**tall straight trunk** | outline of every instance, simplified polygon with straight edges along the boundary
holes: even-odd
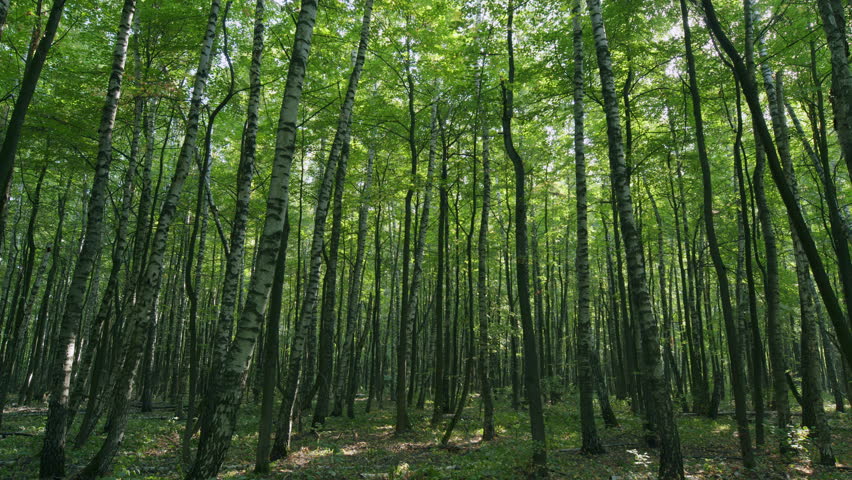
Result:
[[[76,335],[83,315],[86,287],[101,245],[104,213],[112,154],[113,130],[120,95],[129,38],[136,6],[135,0],[125,0],[120,19],[118,31],[113,52],[112,67],[100,122],[98,148],[95,176],[91,190],[87,213],[87,222],[83,244],[74,269],[59,332],[59,351],[49,368],[52,372],[52,382],[47,424],[40,463],[40,477],[49,478],[64,475],[65,446],[71,372],[75,354]],[[41,42],[53,41],[46,38]],[[63,0],[54,3],[63,4]]]
[[[755,412],[755,442],[758,446],[764,444],[764,415],[765,411],[763,389],[765,372],[763,367],[764,353],[759,324],[753,262],[751,221],[749,217],[749,208],[745,179],[743,160],[743,151],[742,138],[743,128],[740,90],[737,83],[736,94],[736,138],[733,148],[734,164],[738,190],[740,223],[742,230],[744,252],[743,251],[747,293],[748,313],[748,321],[751,340],[752,356],[750,368],[752,373],[752,401]]]
[[[278,415],[278,421],[275,438],[270,455],[270,460],[276,460],[286,455],[290,442],[293,410],[297,397],[305,342],[314,340],[306,338],[311,324],[315,323],[315,310],[319,285],[325,227],[332,187],[338,163],[348,147],[350,136],[351,119],[358,83],[366,54],[368,36],[362,35],[359,45],[358,51],[338,120],[337,129],[317,194],[314,230],[312,239],[307,277],[301,306],[292,335],[287,377],[284,383],[284,392]],[[369,9],[365,8],[365,20],[362,24],[362,30],[369,30]],[[315,15],[316,3],[312,3],[311,7]],[[303,15],[307,4],[303,4]]]
[[[751,442],[747,411],[746,375],[743,363],[743,355],[740,344],[740,333],[734,315],[727,272],[718,243],[713,215],[713,195],[710,162],[707,152],[700,95],[692,46],[691,30],[689,24],[686,0],[680,0],[684,40],[689,80],[689,86],[696,132],[696,141],[702,176],[703,204],[703,214],[710,254],[716,274],[726,333],[731,370],[731,379],[735,404],[735,416],[737,424],[740,447],[744,465],[748,468],[754,467],[755,463]]]
[[[658,327],[653,313],[644,264],[642,240],[636,227],[630,184],[625,160],[618,104],[608,42],[603,22],[600,0],[587,0],[592,23],[599,70],[606,113],[608,144],[612,186],[617,204],[621,230],[626,252],[630,293],[635,307],[642,347],[642,376],[646,392],[652,397],[653,415],[649,415],[655,422],[660,441],[660,461],[659,478],[664,479],[683,479],[684,475],[679,436],[674,417],[671,399],[661,360]]]
[[[408,318],[408,309],[410,305],[408,301],[409,292],[409,275],[411,248],[412,226],[412,201],[414,194],[413,183],[417,173],[417,159],[418,155],[415,134],[416,122],[414,82],[412,72],[412,54],[410,40],[407,40],[406,81],[408,100],[408,114],[409,118],[408,133],[408,141],[411,169],[412,184],[408,188],[405,199],[405,212],[402,263],[401,304],[397,346],[395,398],[395,432],[399,434],[409,431],[411,427],[405,400],[408,357],[408,333],[411,327],[407,324]]]
[[[378,406],[382,404],[379,397],[380,387],[383,377],[382,367],[380,327],[382,272],[381,238],[382,212],[381,205],[378,205],[376,215],[374,231],[374,291],[373,295],[374,305],[371,314],[371,347],[372,352],[371,365],[371,371],[369,393],[365,413],[371,412],[372,402],[376,401]]]
[[[513,1],[509,0],[508,7],[507,35],[508,65],[508,81],[501,82],[502,104],[502,120],[504,147],[512,162],[515,176],[515,238],[517,287],[524,347],[524,377],[529,410],[532,441],[534,476],[540,478],[548,478],[546,439],[537,348],[530,301],[529,264],[527,229],[527,210],[525,188],[526,174],[523,160],[515,148],[512,135],[513,93],[515,71],[514,62],[513,27],[514,11]]]
[[[341,359],[335,390],[335,398],[332,416],[341,416],[346,396],[346,385],[347,379],[352,378],[351,371],[355,369],[350,366],[356,329],[356,323],[359,310],[366,244],[369,201],[371,197],[372,171],[375,152],[371,146],[368,153],[368,161],[358,214],[358,229],[357,233],[355,263],[352,268],[352,273],[348,291],[345,334]]]
[[[835,329],[842,354],[848,366],[852,369],[852,331],[835,292],[809,228],[787,182],[768,127],[762,113],[758,89],[753,77],[749,73],[745,63],[736,48],[723,30],[715,11],[712,0],[702,0],[708,27],[719,42],[721,47],[732,62],[735,75],[739,78],[743,92],[752,115],[756,133],[764,146],[773,180],[779,192],[795,230],[801,241],[816,284]]]
[[[483,182],[482,199],[482,206],[478,244],[478,277],[477,286],[479,333],[478,372],[480,379],[480,394],[482,399],[484,415],[482,441],[492,441],[495,435],[494,428],[494,404],[490,368],[490,346],[488,326],[490,319],[490,307],[488,299],[487,275],[488,249],[488,220],[491,200],[490,196],[491,186],[489,148],[489,139],[487,127],[483,126],[482,143]]]
[[[579,404],[582,436],[582,444],[581,451],[586,454],[599,454],[605,452],[595,425],[593,400],[595,388],[592,355],[594,340],[591,326],[590,309],[591,296],[590,281],[587,208],[586,165],[585,157],[584,108],[585,83],[584,72],[583,36],[580,0],[575,0],[572,10],[573,20],[573,42],[574,54],[573,95],[575,178],[577,221],[577,241],[575,262],[577,289],[577,354],[580,397]]]
[[[840,0],[818,0],[817,3],[823,29],[825,33],[830,54],[832,83],[831,92],[835,128],[843,155],[845,159],[849,177],[852,179],[852,73],[849,66],[849,49],[847,28],[844,9],[849,6]],[[848,309],[850,298],[846,298]]]
[[[109,429],[107,436],[97,454],[78,475],[81,480],[100,476],[108,470],[114,456],[117,452],[127,424],[129,404],[132,393],[135,375],[148,333],[152,328],[153,315],[163,269],[169,229],[175,217],[178,202],[195,153],[200,113],[210,65],[212,45],[215,35],[219,9],[219,0],[212,1],[188,113],[185,136],[167,195],[162,204],[156,231],[151,243],[149,255],[136,300],[129,315],[129,323],[124,329],[130,333],[125,359],[116,377],[108,423]]]
[[[680,289],[683,300],[683,318],[685,329],[687,355],[689,366],[688,373],[685,369],[684,374],[689,374],[689,383],[694,413],[702,413],[708,403],[706,382],[703,375],[702,364],[699,359],[698,350],[692,329],[693,305],[691,286],[692,271],[688,245],[683,241],[683,237],[688,237],[688,226],[685,212],[681,212],[681,208],[685,208],[678,199],[682,199],[682,168],[680,162],[676,166],[677,176],[672,171],[670,158],[667,156],[667,168],[670,175],[669,180],[670,202],[674,211],[675,233],[680,281]],[[678,179],[678,191],[681,195],[676,195],[674,180],[675,175]]]
[[[815,440],[820,453],[819,463],[823,465],[835,465],[835,459],[831,445],[831,433],[824,411],[822,396],[822,376],[819,363],[819,339],[818,335],[816,305],[810,289],[811,281],[807,259],[798,236],[791,226],[791,230],[799,297],[801,320],[801,358],[803,423],[815,429]],[[794,172],[792,158],[789,147],[789,135],[784,108],[783,74],[779,70],[774,80],[774,94],[767,95],[771,103],[771,115],[777,146],[785,169],[786,179],[797,202],[799,197],[797,179]],[[767,88],[773,81],[771,73],[767,66],[764,70],[764,77]]]
[[[508,309],[508,314],[510,325],[510,347],[509,354],[510,372],[512,391],[511,403],[512,409],[516,411],[520,409],[521,401],[520,369],[518,355],[518,335],[517,337],[518,321],[515,311],[515,303],[509,254],[510,236],[512,213],[510,210],[507,214],[507,227],[505,231],[506,236],[503,257],[503,261],[505,268],[506,286]],[[505,201],[508,208],[509,202]]]
[[[445,285],[447,278],[446,252],[448,252],[448,196],[446,184],[447,180],[447,147],[442,128],[442,141],[441,178],[439,184],[439,203],[437,245],[437,263],[436,274],[434,320],[433,324],[434,332],[434,356],[435,360],[434,373],[434,388],[433,411],[430,423],[433,427],[438,424],[443,414],[448,413],[449,409],[449,403],[447,397],[449,388],[448,383],[448,371],[447,367],[448,346],[445,340],[445,331],[449,331],[445,324],[445,320],[449,310],[445,304]]]
[[[38,41],[38,45],[26,64],[21,83],[21,87],[17,94],[13,110],[7,124],[0,149],[0,228],[0,245],[2,245],[2,236],[5,230],[5,219],[14,164],[27,112],[31,102],[48,54],[55,38],[66,1],[62,0],[54,0],[43,35]],[[0,0],[0,3],[5,2],[4,6],[0,6],[0,15],[4,20],[8,9],[9,0]],[[0,34],[2,34],[3,21],[0,21]],[[113,84],[111,76],[110,91]],[[120,73],[117,84],[120,85]],[[119,38],[117,45],[121,43]],[[126,48],[126,38],[124,42]]]

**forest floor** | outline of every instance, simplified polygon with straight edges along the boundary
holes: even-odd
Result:
[[[512,411],[506,402],[498,401],[495,417],[497,437],[493,442],[481,443],[480,403],[475,398],[466,409],[447,449],[440,446],[443,429],[429,427],[431,410],[411,410],[414,432],[399,437],[393,434],[394,405],[386,403],[383,409],[364,414],[365,403],[359,398],[356,419],[330,418],[321,432],[294,436],[293,451],[288,459],[272,464],[272,474],[261,476],[252,474],[257,434],[258,407],[247,404],[241,412],[238,429],[219,477],[226,479],[507,479],[524,478],[529,470],[530,438],[527,413]],[[758,467],[750,472],[742,468],[732,416],[724,414],[715,420],[682,414],[678,419],[687,479],[852,479],[852,424],[852,413],[835,413],[828,403],[834,450],[840,468],[820,467],[813,462],[816,452],[804,429],[795,429],[792,436],[799,453],[784,457],[776,453],[777,438],[768,418],[766,444],[757,451]],[[591,457],[578,454],[581,435],[575,397],[568,397],[566,401],[546,407],[549,465],[553,479],[654,479],[658,460],[655,452],[641,443],[641,422],[620,402],[613,403],[622,426],[606,429],[599,423],[599,431],[608,453]],[[171,409],[159,408],[150,413],[133,412],[121,452],[116,459],[111,478],[134,479],[179,479],[183,470],[180,460],[180,435],[184,422],[169,416]],[[38,461],[46,414],[45,406],[11,407],[4,415],[2,433],[14,432],[25,435],[0,436],[0,479],[37,479]],[[68,449],[68,474],[80,469],[99,447],[102,436],[92,438],[83,449]]]

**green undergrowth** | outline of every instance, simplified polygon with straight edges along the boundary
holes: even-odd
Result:
[[[330,418],[317,433],[297,432],[289,459],[273,463],[269,476],[252,474],[257,437],[258,407],[250,403],[242,409],[237,430],[219,478],[229,479],[474,479],[505,479],[524,478],[530,470],[531,449],[528,419],[525,411],[515,412],[504,401],[498,401],[495,417],[497,437],[493,442],[481,442],[481,409],[477,398],[470,402],[447,448],[439,445],[449,415],[436,427],[430,427],[431,407],[411,410],[413,431],[395,436],[393,426],[394,412],[392,403],[365,415],[363,400],[356,404],[357,418]],[[687,479],[852,479],[852,471],[845,468],[827,468],[815,465],[816,451],[805,429],[793,428],[791,436],[799,451],[794,455],[782,456],[777,453],[778,433],[771,425],[772,417],[767,418],[767,442],[756,450],[758,466],[749,472],[741,466],[734,423],[728,414],[714,420],[695,416],[679,416],[678,421]],[[642,424],[623,402],[613,402],[621,425],[607,430],[600,422],[598,428],[607,453],[591,457],[580,454],[579,418],[574,397],[546,408],[549,467],[553,478],[578,479],[654,479],[658,461],[656,452],[641,443]],[[171,409],[158,409],[151,413],[133,413],[122,448],[109,478],[136,479],[180,479],[185,467],[179,460],[180,436],[184,423],[171,416]],[[43,405],[7,410],[2,431],[33,435],[0,437],[0,479],[36,479],[46,412]],[[852,421],[849,414],[830,412],[835,454],[840,467],[852,462]],[[104,435],[98,434],[81,449],[68,449],[68,474],[78,470],[95,453]]]

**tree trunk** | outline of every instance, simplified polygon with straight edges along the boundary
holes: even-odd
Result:
[[[727,273],[721,254],[715,228],[715,221],[713,217],[713,196],[710,163],[707,152],[700,98],[691,37],[686,0],[680,0],[686,57],[696,134],[696,141],[702,174],[703,206],[703,215],[711,257],[717,278],[727,339],[731,370],[731,378],[735,403],[735,411],[740,449],[745,467],[752,468],[755,464],[751,443],[747,413],[746,382],[743,356],[739,341],[740,337],[733,310]]]
[[[606,113],[609,154],[612,187],[616,198],[621,230],[626,252],[630,293],[636,308],[642,346],[642,367],[645,390],[653,399],[654,412],[651,416],[655,420],[661,446],[659,475],[661,479],[684,479],[679,436],[673,414],[672,405],[660,357],[660,346],[658,338],[658,328],[652,309],[644,265],[642,241],[635,223],[629,178],[625,161],[617,99],[608,42],[605,32],[599,0],[588,0],[589,11],[591,16]]]
[[[355,263],[352,268],[351,278],[348,290],[345,337],[335,391],[334,407],[332,411],[332,416],[341,416],[347,391],[346,384],[348,379],[352,378],[351,373],[353,369],[350,360],[353,351],[356,323],[359,310],[366,243],[369,201],[371,197],[372,171],[375,152],[371,146],[368,153],[368,162],[365,173],[364,187],[361,193],[361,200],[358,213],[358,229],[357,233]],[[378,277],[374,280],[378,281]]]
[[[321,308],[317,373],[313,389],[317,396],[313,418],[311,422],[312,428],[318,428],[325,422],[325,418],[329,412],[331,389],[333,378],[335,331],[340,331],[339,327],[335,328],[336,319],[335,304],[337,300],[338,264],[343,209],[342,202],[345,186],[346,173],[349,155],[349,145],[347,141],[344,146],[337,164],[332,205],[332,222],[330,238],[328,242],[328,248],[325,253],[326,261],[325,275],[323,279]]]
[[[401,304],[397,348],[395,399],[395,432],[399,434],[409,431],[411,427],[405,399],[408,357],[408,338],[410,327],[407,322],[409,317],[408,310],[410,304],[408,300],[409,292],[409,278],[412,220],[412,199],[414,194],[413,185],[417,172],[417,147],[415,138],[416,118],[414,99],[415,94],[414,89],[413,76],[411,72],[412,55],[410,39],[406,39],[406,44],[408,57],[405,64],[409,122],[408,129],[408,142],[411,165],[412,185],[408,188],[405,199],[405,211],[402,265]]]
[[[502,104],[502,120],[504,147],[513,164],[515,179],[515,227],[516,271],[524,350],[524,375],[527,399],[529,406],[534,471],[533,475],[537,478],[545,478],[549,476],[547,465],[547,450],[538,357],[529,293],[529,263],[527,229],[527,210],[525,188],[526,174],[523,160],[515,148],[512,135],[514,68],[513,24],[514,12],[513,1],[509,0],[507,29],[508,69],[508,82],[501,82]]]
[[[491,375],[489,370],[490,358],[490,346],[488,327],[490,315],[490,307],[488,298],[487,277],[488,245],[488,219],[491,199],[490,198],[491,184],[489,150],[489,139],[487,127],[483,127],[482,142],[483,181],[482,200],[482,209],[478,242],[478,277],[477,288],[479,327],[479,339],[478,366],[481,388],[480,394],[482,399],[484,415],[482,441],[489,441],[494,439],[494,402],[492,390]]]
[[[297,398],[302,358],[310,324],[315,323],[315,313],[324,240],[325,227],[334,176],[337,170],[337,164],[349,142],[351,118],[357,87],[366,53],[367,37],[362,36],[357,55],[339,117],[337,129],[318,192],[314,229],[310,253],[310,262],[303,302],[293,332],[287,377],[284,384],[284,392],[278,416],[278,424],[275,438],[270,455],[270,460],[276,460],[286,455],[290,443],[293,408]],[[362,28],[369,31],[369,17],[365,8],[366,23],[362,23]],[[316,4],[312,2],[311,6],[315,14]],[[305,7],[303,2],[303,16]]]
[[[575,181],[577,220],[577,241],[575,262],[577,293],[577,354],[580,396],[579,405],[582,436],[581,452],[585,454],[600,454],[605,452],[596,429],[593,400],[595,387],[593,379],[594,375],[592,361],[594,341],[591,325],[590,310],[591,294],[590,281],[587,209],[584,118],[584,58],[582,37],[581,8],[579,0],[575,0],[572,10],[573,22],[574,69],[573,80],[574,90],[573,92]]]
[[[148,332],[152,330],[152,316],[161,281],[169,229],[176,215],[177,204],[194,156],[201,108],[210,66],[212,44],[214,40],[219,9],[219,0],[213,0],[211,7],[192,94],[185,135],[167,195],[162,204],[157,229],[152,242],[143,281],[139,287],[136,304],[132,308],[126,330],[131,332],[125,359],[117,375],[108,422],[109,428],[107,437],[96,455],[78,475],[81,480],[100,476],[108,470],[114,456],[117,452],[127,424],[129,403],[132,394],[134,379]]]
[[[288,205],[290,168],[295,149],[297,116],[318,5],[312,0],[304,0],[301,5],[279,119],[273,168],[266,208],[266,215],[255,258],[254,269],[245,303],[242,308],[234,340],[228,346],[225,356],[212,365],[220,365],[221,369],[211,371],[211,379],[207,395],[211,397],[201,419],[201,436],[195,461],[186,476],[187,480],[211,478],[217,475],[229,447],[235,426],[247,370],[266,308],[277,258],[281,245]]]
[[[136,6],[135,0],[125,0],[113,52],[112,67],[100,123],[98,149],[95,177],[91,191],[88,207],[86,229],[82,248],[77,259],[60,326],[58,343],[61,354],[56,355],[53,364],[49,367],[52,372],[52,382],[47,423],[40,464],[40,477],[45,478],[64,476],[65,444],[67,428],[69,393],[77,333],[83,314],[86,287],[101,245],[104,213],[112,154],[113,130],[120,95],[129,38]],[[65,0],[57,0],[53,5],[60,4],[60,13]],[[41,40],[51,43],[52,37]],[[39,50],[45,45],[40,43]]]
[[[5,230],[5,219],[14,164],[27,112],[31,102],[49,51],[56,35],[65,4],[65,0],[54,0],[45,28],[43,37],[38,40],[38,45],[27,63],[11,116],[8,121],[0,152],[0,228],[1,233]],[[4,5],[0,7],[0,35],[9,5],[8,0],[0,0]],[[2,237],[3,233],[0,234],[0,245],[2,245]],[[111,92],[113,83],[111,76],[110,87]],[[120,86],[120,72],[117,80]],[[126,38],[124,43],[126,48]],[[129,31],[129,22],[127,26]]]
[[[820,294],[835,328],[842,354],[848,365],[852,368],[852,332],[831,283],[812,235],[786,181],[782,167],[761,109],[758,90],[754,78],[750,76],[741,56],[723,30],[716,15],[712,0],[702,0],[708,26],[733,64],[734,73],[739,78],[743,92],[752,115],[756,133],[765,149],[774,183],[778,189],[805,252]]]

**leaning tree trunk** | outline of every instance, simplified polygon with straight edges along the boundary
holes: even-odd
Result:
[[[594,346],[590,314],[590,282],[587,213],[587,200],[584,122],[584,86],[585,82],[583,70],[584,55],[583,51],[581,13],[580,2],[576,0],[572,9],[573,22],[574,72],[573,82],[574,141],[577,223],[577,241],[575,262],[577,289],[577,344],[578,380],[580,392],[579,404],[582,436],[581,451],[586,454],[599,454],[605,452],[595,425],[593,400],[594,388],[592,353]]]
[[[524,351],[524,378],[529,409],[531,432],[533,444],[532,450],[533,454],[534,476],[540,478],[548,478],[546,440],[538,356],[530,300],[529,260],[527,230],[527,210],[525,188],[526,174],[523,160],[515,148],[512,135],[514,67],[513,25],[514,13],[513,0],[509,0],[507,28],[508,70],[508,81],[501,82],[502,104],[502,120],[504,147],[513,164],[515,179],[515,257],[518,295]]]
[[[279,414],[275,438],[270,454],[270,460],[276,460],[286,455],[290,442],[293,410],[297,397],[302,358],[309,325],[314,322],[324,239],[325,226],[333,181],[339,160],[350,140],[351,117],[357,88],[366,54],[368,35],[362,33],[369,30],[369,22],[371,9],[366,6],[361,38],[355,64],[351,73],[345,97],[338,120],[338,126],[318,192],[314,230],[310,253],[310,263],[304,293],[304,299],[293,330],[287,376],[284,385],[284,391]]]
[[[653,414],[647,413],[655,422],[660,441],[660,462],[659,477],[663,480],[684,478],[683,465],[678,431],[674,418],[672,404],[661,361],[658,327],[652,308],[644,264],[642,240],[636,225],[628,172],[625,160],[618,103],[608,42],[602,17],[600,0],[588,0],[588,6],[592,21],[596,51],[606,114],[611,180],[616,201],[627,262],[630,293],[635,306],[642,347],[642,377],[645,384],[645,390],[653,399],[647,403],[655,408]]]
[[[40,474],[42,478],[64,476],[65,446],[71,372],[75,354],[76,337],[83,314],[87,286],[97,255],[100,250],[110,165],[112,160],[113,129],[120,96],[129,37],[136,6],[136,0],[125,0],[113,53],[112,71],[110,77],[99,129],[99,145],[94,182],[91,190],[83,245],[77,260],[68,293],[64,313],[61,320],[58,341],[58,353],[50,366],[52,381],[50,401],[43,448],[41,453]],[[43,42],[52,41],[44,38]],[[55,3],[65,3],[59,0]]]
[[[280,249],[289,198],[289,184],[290,168],[295,149],[297,115],[317,11],[317,3],[312,0],[303,0],[301,7],[279,120],[275,155],[268,199],[266,217],[259,244],[248,294],[237,327],[235,338],[228,348],[226,356],[220,361],[221,369],[211,371],[211,381],[207,395],[211,397],[201,419],[201,436],[195,463],[187,474],[186,479],[204,479],[216,476],[230,444],[236,422],[238,409],[248,366],[266,308],[278,253]]]
[[[17,95],[11,117],[9,119],[0,149],[0,228],[0,245],[2,245],[2,237],[5,226],[5,219],[11,184],[11,179],[18,146],[29,106],[31,102],[49,51],[55,38],[66,1],[62,0],[54,0],[46,25],[43,37],[38,40],[38,45],[26,66],[21,83],[21,88]],[[9,0],[0,0],[5,5],[0,8],[0,15],[4,20],[8,10]],[[3,22],[0,22],[0,33],[1,35]]]
[[[69,430],[73,424],[76,412],[84,396],[88,378],[92,376],[88,383],[99,383],[98,372],[91,369],[97,350],[104,348],[106,344],[96,341],[103,330],[108,330],[110,317],[116,314],[119,308],[115,303],[118,293],[121,271],[125,264],[128,241],[128,226],[133,207],[133,194],[137,171],[137,164],[143,116],[144,99],[139,97],[134,100],[134,125],[128,166],[124,179],[121,208],[118,217],[109,278],[94,320],[90,323],[88,341],[76,368],[77,372],[69,400],[70,404],[67,420]],[[139,60],[137,47],[136,56],[136,69],[139,74]],[[134,23],[138,24],[138,16],[134,16]]]
[[[842,153],[845,159],[850,179],[852,179],[852,74],[850,70],[848,60],[849,52],[848,37],[844,11],[844,2],[840,0],[818,0],[817,3],[830,54],[832,84],[831,93],[836,129]]]
[[[746,380],[739,331],[734,315],[727,272],[718,243],[713,215],[713,197],[710,161],[707,152],[700,98],[697,81],[697,76],[692,46],[691,30],[689,24],[686,0],[680,0],[690,93],[696,133],[696,141],[702,176],[703,202],[703,214],[710,254],[716,273],[731,365],[731,379],[735,404],[735,416],[737,424],[740,449],[745,467],[752,468],[755,464],[752,448],[747,413]]]
[[[225,358],[232,336],[235,309],[237,305],[237,297],[244,264],[245,244],[249,205],[251,197],[253,175],[255,170],[256,149],[261,89],[261,66],[264,43],[264,30],[263,17],[265,9],[263,0],[258,0],[256,4],[252,54],[249,76],[250,87],[244,136],[244,145],[237,174],[235,209],[226,257],[226,261],[218,320],[216,324],[212,348],[210,353],[211,359],[209,376],[221,371],[221,363]],[[281,121],[279,117],[278,135],[281,136]],[[205,401],[211,400],[213,396],[206,396]],[[276,147],[276,155],[281,155]]]
[[[749,75],[746,65],[736,48],[723,30],[715,11],[712,0],[702,0],[708,27],[732,62],[735,75],[740,81],[743,92],[752,115],[756,133],[764,146],[773,180],[785,205],[795,231],[799,237],[808,260],[816,284],[836,332],[839,346],[847,366],[852,369],[852,332],[825,268],[813,237],[787,182],[760,104],[759,92],[753,77]]]
[[[202,103],[210,66],[212,45],[215,37],[220,1],[213,0],[204,37],[189,110],[185,135],[171,183],[161,209],[157,229],[152,242],[149,256],[137,297],[128,318],[129,322],[125,331],[131,331],[125,359],[116,377],[108,423],[109,429],[107,436],[97,454],[78,475],[81,480],[99,477],[107,471],[120,445],[127,424],[129,404],[132,395],[134,379],[153,320],[153,312],[162,274],[169,228],[176,215],[177,205],[194,156]]]

